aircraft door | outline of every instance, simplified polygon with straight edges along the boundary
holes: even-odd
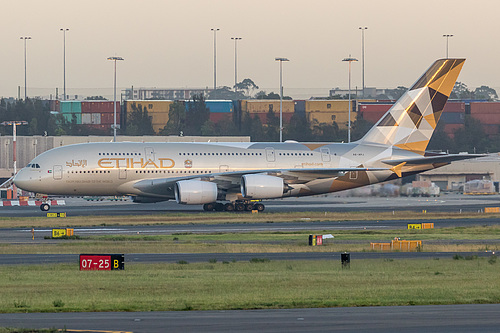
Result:
[[[155,155],[154,148],[150,147],[145,147],[145,161],[152,160],[150,161],[155,161]]]
[[[219,172],[228,172],[229,170],[229,166],[227,165],[220,165],[219,168]]]
[[[119,168],[119,179],[127,179],[127,170],[128,169],[120,167],[122,168]]]
[[[322,161],[325,162],[330,162],[331,160],[330,149],[328,148],[322,148],[320,149]]]
[[[63,170],[61,165],[54,165],[53,168],[53,179],[58,180],[62,179]]]
[[[358,171],[350,171],[349,174],[349,179],[354,180],[356,180],[358,177]],[[352,168],[356,168],[358,166],[351,166]]]
[[[266,153],[266,158],[267,162],[275,162],[275,152],[274,148],[267,148],[265,149]]]

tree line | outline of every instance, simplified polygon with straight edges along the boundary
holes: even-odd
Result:
[[[269,111],[264,125],[258,116],[247,113],[233,115],[237,119],[225,119],[216,123],[210,121],[210,110],[207,108],[204,95],[195,95],[189,103],[186,110],[185,102],[177,101],[170,105],[168,122],[158,135],[197,136],[250,136],[252,141],[275,142],[279,141],[279,114]],[[26,120],[30,124],[16,128],[19,135],[111,135],[111,128],[104,131],[77,124],[75,119],[67,121],[61,114],[51,112],[47,101],[30,98],[9,103],[4,99],[0,99],[0,122],[11,120]],[[439,123],[427,149],[448,151],[452,153],[462,152],[479,153],[500,151],[500,141],[498,136],[492,137],[485,134],[480,123],[466,114],[464,127],[457,130],[452,139],[443,131],[443,124]],[[305,114],[295,113],[289,123],[283,126],[283,140],[293,140],[305,142],[347,142],[347,130],[335,122],[327,123],[310,122]],[[155,135],[152,124],[152,118],[145,107],[132,104],[132,108],[126,116],[124,128],[118,131],[122,135]],[[226,86],[212,92],[211,98],[233,99],[236,93],[247,99],[249,94],[261,99],[280,99],[278,94],[261,91],[253,94],[258,88],[250,79],[245,79],[232,91]],[[472,91],[463,83],[457,82],[450,98],[480,98],[491,100],[498,98],[494,89],[482,86]],[[361,138],[373,124],[363,119],[358,115],[358,119],[353,119],[351,130],[351,137],[353,141]],[[13,129],[9,126],[0,126],[0,135],[11,135]],[[403,94],[406,88],[399,87],[390,92],[395,96]],[[286,95],[285,99],[292,99]]]

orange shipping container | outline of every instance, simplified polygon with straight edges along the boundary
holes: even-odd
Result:
[[[473,102],[469,104],[471,109],[471,114],[500,114],[500,102]]]
[[[280,100],[241,100],[241,112],[258,113],[265,113],[270,111],[271,109],[275,114],[280,112]],[[283,100],[283,106],[282,113],[293,113],[295,110],[295,102],[292,100]]]
[[[494,125],[492,124],[499,125],[500,123],[500,111],[499,109],[497,113],[475,113],[470,115],[475,119],[480,120],[481,124],[488,125]]]
[[[306,107],[306,113],[313,112],[335,112],[333,111],[347,112],[349,109],[349,100],[307,100],[305,105]],[[351,102],[351,110],[354,111],[356,103],[353,99]]]
[[[253,117],[258,117],[263,125],[268,123],[268,112],[264,112],[266,113],[254,113],[250,115]],[[290,123],[290,120],[294,114],[295,113],[283,113],[283,124],[287,124]],[[276,113],[274,114],[279,120],[279,111],[276,115]]]

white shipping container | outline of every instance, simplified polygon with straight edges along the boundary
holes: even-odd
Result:
[[[91,122],[92,124],[96,124],[100,125],[101,123],[101,114],[99,113],[92,113],[91,116]]]
[[[91,114],[87,113],[84,113],[80,116],[82,116],[82,124],[92,124],[91,119]]]

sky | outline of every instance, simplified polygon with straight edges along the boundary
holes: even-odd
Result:
[[[459,79],[471,88],[486,85],[500,90],[499,42],[495,39],[500,29],[500,2],[492,0],[431,0],[360,0],[356,1],[318,0],[255,0],[251,1],[229,0],[88,0],[84,1],[66,0],[8,0],[2,2],[2,18],[0,22],[0,44],[2,48],[0,59],[0,97],[17,97],[19,86],[24,87],[24,45],[21,36],[31,36],[27,43],[27,78],[28,96],[54,94],[58,87],[61,94],[63,84],[63,35],[60,28],[69,28],[66,37],[66,84],[68,93],[112,95],[113,83],[113,65],[106,57],[119,56],[124,58],[117,66],[117,85],[119,89],[130,87],[187,88],[213,87],[214,55],[214,35],[211,29],[218,28],[217,37],[217,86],[230,86],[234,85],[234,42],[230,37],[242,37],[238,44],[238,81],[250,77],[262,90],[279,92],[279,64],[273,59],[286,56],[290,61],[283,64],[284,93],[296,98],[307,98],[308,94],[327,93],[329,89],[337,87],[348,89],[348,66],[342,59],[350,55],[360,60],[352,65],[352,87],[362,87],[361,27],[368,27],[365,31],[365,83],[367,87],[390,88],[410,85],[437,59],[446,56],[446,40],[442,34],[454,34],[449,40],[449,56],[468,58]]]

